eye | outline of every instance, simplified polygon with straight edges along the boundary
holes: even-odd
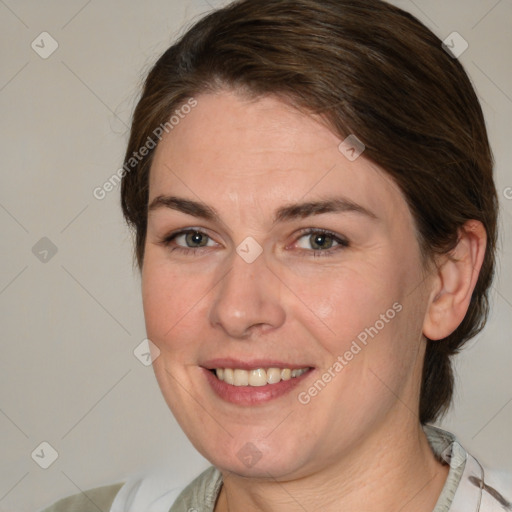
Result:
[[[166,247],[170,247],[172,251],[176,251],[184,253],[194,252],[198,249],[214,246],[217,244],[203,231],[196,229],[189,229],[187,230],[183,230],[169,235],[162,239],[160,243]]]
[[[299,248],[303,250],[298,253],[304,256],[330,256],[334,253],[346,248],[351,244],[343,237],[327,230],[319,229],[308,229],[302,231],[302,234],[295,243]],[[213,247],[217,245],[206,233],[198,229],[188,229],[172,233],[163,238],[160,242],[163,246],[169,248],[171,252],[177,251],[184,254],[196,253],[209,247]]]
[[[349,242],[344,238],[329,231],[320,229],[308,229],[299,237],[296,243],[299,247],[306,250],[306,253],[312,253],[314,257],[317,256],[327,256],[332,255],[332,253],[343,249],[349,247]]]

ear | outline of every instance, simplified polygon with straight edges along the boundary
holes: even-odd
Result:
[[[432,288],[423,326],[423,333],[428,339],[437,340],[447,337],[458,327],[463,320],[468,309],[473,291],[476,285],[486,250],[487,236],[484,226],[480,221],[470,220],[459,230],[459,237],[457,245],[451,252],[437,259],[437,266],[431,284]]]

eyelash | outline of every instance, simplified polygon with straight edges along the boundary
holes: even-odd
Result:
[[[313,250],[302,249],[299,253],[302,258],[311,255],[315,258],[318,257],[326,257],[333,256],[335,252],[349,247],[350,245],[349,241],[341,237],[330,231],[317,228],[309,228],[301,232],[296,241],[305,236],[315,234],[326,235],[333,239],[338,245],[325,250],[311,249]],[[168,235],[159,241],[165,247],[170,247],[172,242],[180,235],[185,235],[189,233],[198,233],[211,239],[207,233],[198,229],[186,229]],[[202,247],[190,248],[179,246],[173,246],[170,252],[177,251],[185,255],[190,254],[196,255],[198,250],[208,247]]]

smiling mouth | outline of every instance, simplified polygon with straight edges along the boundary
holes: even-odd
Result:
[[[249,386],[250,387],[259,387],[271,384],[276,384],[282,381],[290,380],[299,377],[312,368],[306,367],[298,369],[282,368],[271,367],[269,368],[259,368],[251,370],[247,370],[234,368],[222,368],[210,369],[210,372],[214,374],[218,380],[237,387]]]

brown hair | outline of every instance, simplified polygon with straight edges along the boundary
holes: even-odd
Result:
[[[480,220],[486,228],[488,241],[484,262],[465,319],[451,335],[440,341],[428,340],[422,380],[419,417],[422,424],[436,420],[450,406],[454,383],[450,357],[483,328],[488,314],[487,294],[494,274],[498,205],[492,173],[493,162],[481,108],[469,79],[459,61],[447,53],[436,36],[413,16],[381,0],[239,0],[202,18],[162,55],[148,74],[141,96],[134,113],[121,188],[122,210],[127,221],[135,230],[135,253],[140,268],[143,263],[147,217],[149,178],[153,149],[129,169],[126,164],[169,119],[175,110],[193,96],[222,89],[243,91],[256,96],[277,95],[301,109],[323,115],[332,129],[343,138],[353,133],[367,146],[364,155],[384,169],[398,184],[414,217],[420,246],[426,261],[432,261],[434,255],[450,252],[458,242],[458,230],[468,219]]]

